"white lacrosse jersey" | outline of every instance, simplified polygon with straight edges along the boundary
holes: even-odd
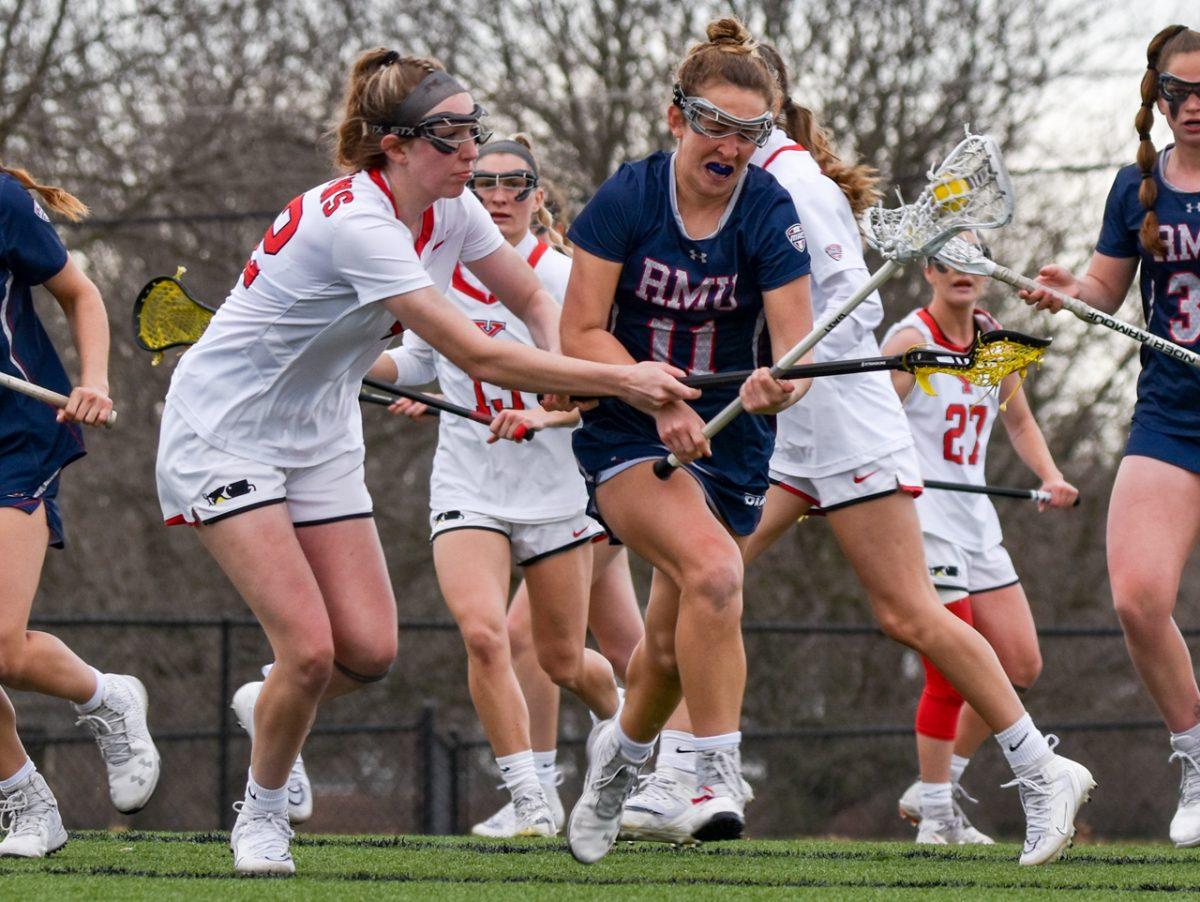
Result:
[[[989,389],[971,384],[959,376],[938,373],[930,377],[936,395],[930,396],[915,385],[904,403],[924,478],[984,485],[987,448],[1000,405],[999,388]],[[926,490],[915,502],[923,530],[973,552],[983,552],[1002,542],[1002,532],[993,502],[986,495],[940,490]],[[921,308],[909,314],[889,329],[884,343],[902,329],[911,328],[919,332],[926,343],[961,353],[969,350],[949,341],[927,309]],[[976,309],[975,318],[979,330],[988,331],[1002,328],[990,314]]]
[[[420,233],[415,236],[401,221],[387,181],[379,171],[362,171],[319,186],[294,199],[272,224],[200,341],[184,354],[174,374],[167,399],[202,439],[231,453],[283,467],[317,465],[363,444],[361,417],[357,400],[361,380],[377,357],[402,330],[381,300],[432,285],[446,291],[457,260],[477,260],[497,250],[504,238],[472,193],[436,201],[423,215]]]
[[[777,416],[777,436],[770,468],[789,475],[817,478],[854,470],[913,443],[898,399],[886,373],[878,372],[815,379],[805,398]],[[765,146],[757,151],[750,161],[772,174],[790,192],[803,226],[811,261],[811,287],[814,322],[842,305],[870,275],[864,260],[859,229],[847,200],[836,183],[824,175],[812,155],[777,128]],[[877,291],[864,300],[854,312],[816,345],[813,352],[816,362],[878,356],[880,352],[874,332],[882,320],[883,308]]]
[[[571,446],[571,428],[541,429],[533,440],[519,443],[503,440],[488,445],[489,427],[462,417],[442,413],[431,481],[430,502],[432,511],[466,510],[521,524],[575,516],[585,508],[587,495]],[[538,407],[536,394],[503,389],[473,379],[411,331],[405,334],[402,347],[389,353],[396,362],[403,383],[419,385],[436,377],[443,394],[452,402],[494,416],[502,410]],[[454,268],[449,298],[491,338],[535,346],[525,323],[491,294],[474,275],[461,265]],[[531,265],[547,290],[561,305],[570,273],[571,260],[529,233],[515,248]]]

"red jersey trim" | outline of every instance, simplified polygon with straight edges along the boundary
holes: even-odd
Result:
[[[808,149],[800,144],[793,144],[784,146],[779,148],[763,163],[761,168],[766,169],[771,165],[780,154],[789,151],[805,151]]]
[[[461,263],[456,263],[451,282],[452,287],[471,298],[488,305],[496,303],[498,299],[490,293],[485,295],[482,291],[469,283],[462,272]],[[531,268],[534,268],[550,247],[546,242],[539,240],[527,258],[527,262]]]
[[[527,259],[527,261],[531,268],[536,268],[537,264],[544,255],[550,248],[549,244],[541,240],[539,240]]]
[[[400,219],[400,213],[393,194],[390,187],[380,169],[372,169],[367,171],[369,177],[384,194],[388,199],[391,205],[396,218]]]
[[[961,346],[955,343],[948,338],[927,308],[922,308],[917,311],[918,317],[924,322],[929,329],[935,342],[948,349],[960,353],[966,353],[970,351],[970,346]],[[1002,328],[998,320],[989,313],[981,309],[976,309],[973,316],[977,333],[985,330],[989,331]]]
[[[421,230],[414,243],[415,251],[419,257],[432,237],[435,225],[434,207],[432,205],[423,212]],[[391,204],[395,216],[399,220],[400,214],[393,192],[380,169],[372,169],[367,171],[368,176],[384,194]]]

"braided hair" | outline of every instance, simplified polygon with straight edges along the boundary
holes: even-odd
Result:
[[[74,222],[78,222],[88,214],[88,207],[74,196],[64,189],[39,183],[29,172],[22,168],[0,165],[0,171],[13,177],[27,190],[35,191],[50,209]]]

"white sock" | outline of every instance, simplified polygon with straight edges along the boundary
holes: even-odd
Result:
[[[1173,749],[1179,751],[1192,751],[1200,746],[1200,724],[1197,725],[1184,732],[1180,733],[1171,734],[1170,741]]]
[[[556,788],[558,773],[556,762],[557,750],[552,749],[547,751],[533,751],[533,759],[538,779],[546,788]]]
[[[704,737],[693,737],[693,745],[697,753],[728,748],[736,748],[740,745],[741,735],[740,730],[730,733]]]
[[[1052,752],[1043,734],[1035,726],[1029,714],[1025,713],[1019,720],[1004,730],[994,734],[1011,768],[1019,775],[1050,756]]]
[[[106,687],[106,681],[103,673],[92,667],[91,668],[96,678],[96,687],[91,698],[82,704],[75,706],[78,711],[85,714],[95,711],[102,703],[104,698]]]
[[[962,776],[970,761],[970,757],[964,757],[954,754],[951,759],[951,783],[960,783]]]
[[[517,789],[528,782],[537,780],[537,775],[534,758],[534,753],[530,748],[510,755],[497,757],[496,762],[499,768],[506,787],[511,793],[515,793]]]
[[[33,761],[26,756],[25,763],[14,774],[0,782],[0,794],[8,795],[37,771]]]
[[[694,736],[688,732],[672,730],[664,730],[661,734],[657,764],[657,768],[668,766],[680,771],[694,776],[696,772],[696,750],[694,742]]]
[[[630,762],[640,764],[648,760],[653,752],[656,739],[652,739],[648,742],[639,742],[628,737],[624,732],[618,719],[615,723],[615,731],[621,754]]]
[[[252,774],[248,774],[244,804],[263,812],[282,814],[287,812],[288,804],[288,794],[286,781],[281,787],[274,789],[265,788],[256,783]]]
[[[953,818],[952,797],[952,786],[950,782],[940,783],[920,782],[920,805],[922,818],[930,818],[945,821]]]

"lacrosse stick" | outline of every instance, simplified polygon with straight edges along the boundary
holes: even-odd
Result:
[[[982,486],[965,483],[951,482],[927,479],[923,481],[925,488],[930,489],[961,492],[1036,501],[1043,503],[1050,503],[1052,499],[1051,493],[1036,489],[1027,489],[999,486]],[[1073,502],[1073,507],[1078,507],[1081,499],[1078,495]]]
[[[60,409],[64,409],[69,402],[69,397],[22,379],[0,372],[0,387],[4,387],[38,400]],[[112,410],[105,421],[101,425],[110,429],[115,425],[117,418],[117,412]]]
[[[1061,301],[1063,307],[1083,321],[1104,326],[1181,362],[1200,368],[1200,355],[1170,341],[1111,316],[1077,299],[1035,281],[987,258],[977,245],[957,237],[947,242],[936,254],[937,259],[959,271],[986,276],[1022,290],[1044,292]]]
[[[363,380],[364,385],[395,396],[419,402],[431,408],[465,418],[484,425],[490,425],[494,417],[477,410],[461,406],[440,398],[413,391],[368,377]],[[514,442],[532,441],[536,433],[521,424],[514,433]],[[379,403],[372,398],[369,403]]]
[[[863,222],[865,236],[888,259],[842,306],[821,318],[807,337],[785,354],[770,370],[774,378],[797,362],[859,306],[869,296],[910,261],[934,254],[951,236],[968,229],[1001,227],[1011,221],[1014,205],[1014,192],[998,148],[989,136],[968,135],[939,166],[929,172],[929,182],[914,203],[894,211],[870,210]],[[734,400],[704,426],[704,436],[710,439],[744,410],[739,398]],[[681,462],[673,453],[653,466],[655,475],[665,480]],[[875,230],[884,222],[890,226],[885,235]]]
[[[976,385],[989,388],[999,386],[1005,377],[1014,372],[1024,373],[1028,366],[1041,360],[1052,341],[1007,330],[995,330],[980,334],[968,352],[961,353],[926,347],[915,347],[899,355],[885,356],[803,365],[782,370],[776,378],[786,379],[823,377],[889,370],[900,370],[913,374],[923,391],[931,395],[935,394],[929,379],[933,374],[944,373],[958,376]],[[753,371],[737,371],[689,377],[679,380],[688,386],[700,388],[740,383],[750,376]]]

